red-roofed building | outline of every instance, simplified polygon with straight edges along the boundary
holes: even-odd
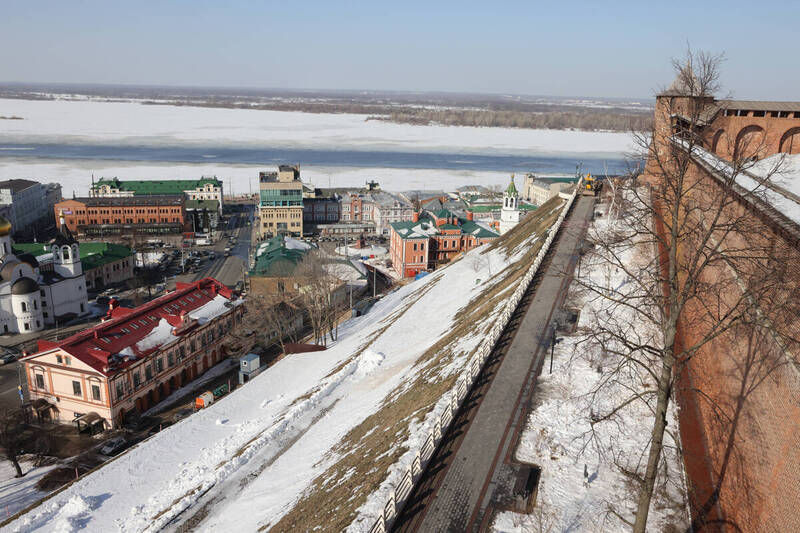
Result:
[[[175,290],[159,298],[133,309],[116,306],[112,299],[107,317],[103,322],[61,341],[53,342],[40,340],[37,352],[23,358],[31,401],[44,400],[51,405],[51,418],[66,423],[91,412],[99,414],[107,428],[118,428],[130,412],[143,412],[180,387],[199,376],[225,357],[220,344],[241,317],[241,301],[223,284],[211,277],[190,283],[178,283]]]

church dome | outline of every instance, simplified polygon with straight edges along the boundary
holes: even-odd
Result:
[[[39,287],[37,283],[33,279],[26,277],[22,277],[13,283],[11,290],[11,295],[26,295],[38,291]]]
[[[3,216],[0,216],[0,236],[7,236],[11,233],[12,227],[11,222]]]
[[[15,267],[21,263],[15,260],[10,260],[4,264],[0,270],[0,277],[5,281],[10,281],[12,277],[13,273]]]

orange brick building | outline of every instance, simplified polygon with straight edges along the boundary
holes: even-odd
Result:
[[[81,235],[129,235],[133,233],[150,234],[173,234],[183,232],[186,227],[186,208],[184,195],[153,195],[146,196],[73,198],[56,203],[54,207],[56,219],[63,213],[67,227],[74,233]]]
[[[393,268],[400,277],[413,277],[421,272],[431,271],[448,262],[458,255],[499,237],[499,235],[487,225],[475,222],[470,211],[465,218],[461,218],[444,209],[435,212],[425,212],[422,217],[415,213],[411,222],[391,222],[390,255]]]
[[[695,519],[704,513],[713,523],[694,523],[697,531],[800,531],[800,517],[795,510],[800,499],[800,446],[796,445],[800,427],[800,354],[794,341],[800,322],[798,308],[793,304],[800,289],[800,188],[800,175],[788,175],[784,187],[767,186],[765,196],[754,195],[740,185],[724,178],[725,161],[758,160],[779,153],[800,155],[800,103],[721,100],[703,96],[691,96],[674,86],[657,97],[652,152],[668,158],[673,137],[685,137],[690,129],[698,142],[697,153],[689,156],[685,179],[693,204],[701,207],[717,200],[714,191],[723,191],[731,201],[725,204],[723,221],[747,220],[747,234],[730,231],[721,236],[718,246],[724,250],[758,249],[764,252],[758,268],[773,269],[777,279],[754,304],[763,319],[770,320],[770,334],[746,325],[726,332],[705,344],[682,369],[676,387],[685,462],[690,484],[690,502]],[[699,299],[689,306],[679,326],[679,339],[688,348],[710,333],[702,319],[707,303]],[[729,279],[731,288],[721,301],[723,306],[733,306],[737,298],[735,288],[749,265],[743,263],[734,270],[730,265],[708,268],[702,275],[710,282]],[[647,180],[656,181],[664,178],[651,157],[645,172]],[[684,253],[696,252],[688,235],[682,243]],[[689,129],[690,116],[700,117]]]

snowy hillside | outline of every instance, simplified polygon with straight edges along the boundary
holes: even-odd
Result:
[[[513,292],[542,243],[544,233],[560,213],[564,201],[554,198],[493,244],[473,251],[450,265],[381,299],[368,315],[348,321],[340,330],[339,340],[326,351],[293,355],[284,359],[229,396],[149,439],[5,526],[2,531],[156,531],[187,522],[193,530],[308,530],[323,524],[327,530],[341,530],[354,520],[359,510],[418,436],[414,433],[455,379],[493,324],[498,310]]]

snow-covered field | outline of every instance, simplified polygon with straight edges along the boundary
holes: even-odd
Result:
[[[652,411],[643,401],[624,402],[652,385],[652,379],[639,366],[632,370],[617,357],[601,350],[585,332],[596,320],[608,320],[608,301],[582,290],[573,282],[567,306],[581,309],[577,333],[565,336],[555,350],[553,373],[548,373],[547,363],[538,381],[534,405],[515,455],[518,460],[540,466],[541,472],[537,501],[533,514],[526,515],[508,511],[497,514],[493,527],[496,532],[537,533],[541,531],[623,533],[631,530],[615,513],[631,521],[636,513],[636,483],[623,470],[643,472],[652,424]],[[670,473],[666,483],[660,474],[648,520],[648,531],[683,531],[688,524],[682,462],[673,433],[678,426],[676,408],[673,402],[668,412],[668,425],[664,440],[665,451],[663,469]],[[615,289],[636,285],[625,279],[625,274],[602,257],[586,255],[581,270],[582,282]],[[621,244],[617,251],[625,265],[651,264],[652,252],[649,245],[623,250]],[[647,324],[636,322],[636,315],[628,311],[627,316],[616,316],[612,319],[632,326],[642,338],[659,335]],[[589,232],[606,232],[609,217],[597,218]],[[609,413],[617,406],[624,406],[605,422],[592,423],[591,417]]]
[[[24,474],[23,478],[15,478],[16,472],[11,462],[4,459],[0,463],[0,521],[24,508],[45,496],[48,492],[43,492],[36,489],[35,485],[45,474],[57,466],[57,464],[35,467],[32,461],[26,458],[20,459],[20,465]]]
[[[328,518],[311,517],[314,523],[323,527],[334,513],[345,513],[339,520],[352,520],[359,504],[385,479],[386,471],[375,467],[382,458],[404,453],[426,411],[394,411],[405,401],[414,406],[425,390],[432,396],[419,404],[430,410],[441,397],[430,383],[443,382],[442,389],[447,391],[475,348],[482,342],[498,311],[512,294],[523,256],[529,260],[545,228],[530,223],[538,218],[551,222],[561,210],[557,200],[550,209],[540,209],[524,222],[537,230],[516,241],[514,249],[480,247],[429,276],[401,288],[380,300],[367,315],[347,321],[339,329],[339,339],[325,351],[293,355],[285,358],[220,401],[146,440],[6,526],[3,531],[100,531],[149,532],[169,528],[195,514],[195,531],[252,531],[273,526],[300,502],[306,503],[303,518],[318,511]],[[376,451],[364,444],[373,433],[388,448],[373,459],[364,460]],[[327,476],[328,472],[343,461],[356,461],[354,469]],[[344,489],[346,502],[331,501],[326,490]],[[375,424],[353,442],[353,428],[371,424]],[[317,494],[323,504],[316,506],[306,499]],[[376,480],[375,484],[362,485],[369,474]],[[470,322],[463,325],[460,313],[466,312]],[[453,327],[465,328],[453,338]],[[388,441],[381,435],[391,428]],[[503,238],[520,234],[512,231]]]
[[[631,143],[628,135],[620,133],[435,126],[415,126],[377,121],[366,121],[366,115],[326,114],[253,110],[186,107],[163,105],[152,106],[129,102],[66,101],[62,100],[40,101],[0,99],[0,115],[22,117],[23,120],[0,120],[0,143],[97,143],[178,146],[182,145],[257,146],[321,149],[336,149],[460,153],[513,153],[533,155],[586,152],[616,154],[626,151]]]

